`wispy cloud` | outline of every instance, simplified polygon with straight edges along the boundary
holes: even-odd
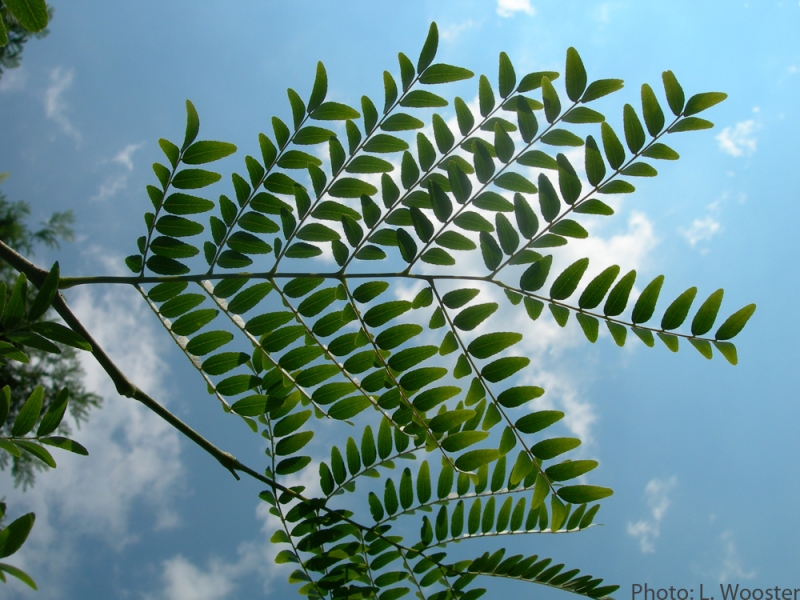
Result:
[[[134,152],[144,146],[145,142],[140,142],[136,144],[129,144],[112,159],[113,162],[123,165],[128,171],[132,171],[133,167],[132,156]]]
[[[748,156],[753,154],[756,150],[757,141],[754,133],[761,127],[753,120],[748,120],[737,123],[734,127],[729,126],[723,129],[721,133],[716,136],[720,149],[724,152],[735,157]]]
[[[98,192],[90,199],[93,201],[105,201],[113,197],[126,188],[128,183],[128,178],[134,167],[132,159],[133,153],[144,145],[144,141],[136,144],[129,144],[121,151],[111,159],[111,162],[121,165],[125,168],[126,172],[113,174],[108,176],[99,187]]]
[[[711,215],[701,218],[696,218],[688,228],[678,230],[693,248],[700,242],[709,240],[721,231],[721,223]]]
[[[673,476],[668,479],[651,479],[645,488],[646,501],[651,513],[651,518],[638,521],[634,523],[627,523],[627,533],[638,540],[642,553],[652,553],[656,552],[655,543],[660,534],[660,524],[664,517],[670,504],[669,493],[677,484],[677,478]]]
[[[724,552],[721,569],[719,573],[719,582],[723,583],[730,581],[755,578],[755,571],[749,571],[745,569],[743,565],[733,538],[733,531],[727,530],[720,535],[720,541],[723,547]]]
[[[497,0],[497,14],[505,19],[511,17],[518,12],[523,12],[528,15],[531,16],[535,15],[535,8],[530,4],[530,0]]]
[[[74,76],[74,69],[65,70],[59,67],[52,70],[50,74],[50,84],[45,92],[44,106],[46,117],[56,123],[63,133],[73,138],[76,142],[76,146],[80,146],[82,140],[82,136],[80,132],[71,122],[67,115],[68,106],[63,97],[64,93],[69,89],[72,84]]]
[[[724,192],[715,200],[707,205],[707,214],[701,217],[695,218],[689,226],[678,228],[678,232],[693,248],[698,246],[703,242],[707,242],[724,230],[721,221],[722,205],[732,199],[730,192]],[[746,202],[746,195],[740,192],[735,199],[740,203]],[[709,248],[701,248],[701,253],[707,253]]]
[[[476,24],[471,18],[463,22],[452,24],[442,28],[440,31],[440,37],[447,42],[453,42],[463,32],[475,26]]]

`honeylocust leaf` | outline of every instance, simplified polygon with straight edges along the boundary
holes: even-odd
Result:
[[[683,90],[672,71],[664,71],[662,74],[662,79],[669,106],[675,116],[681,116],[684,107],[685,99]]]
[[[636,271],[632,270],[620,279],[611,291],[604,306],[604,314],[607,316],[616,316],[620,314],[625,310],[636,276]]]
[[[664,126],[665,122],[664,115],[653,90],[648,84],[643,84],[641,89],[642,111],[646,126],[650,135],[654,137],[660,133]]]
[[[633,323],[637,324],[646,322],[651,318],[655,308],[664,280],[664,276],[660,275],[650,282],[643,290],[634,307],[631,319]]]
[[[438,63],[430,66],[422,73],[419,80],[423,84],[427,85],[448,83],[471,78],[475,74],[467,69],[442,63]]]
[[[733,338],[743,329],[747,322],[754,313],[756,309],[756,304],[750,304],[732,314],[720,327],[715,334],[715,339],[719,341],[727,340]]]
[[[307,104],[307,111],[310,114],[322,104],[327,94],[327,87],[328,85],[326,69],[321,61],[317,63],[315,79],[313,84],[312,91]]]
[[[718,289],[705,300],[694,317],[691,327],[692,335],[697,336],[706,334],[712,328],[717,316],[724,294],[724,290]]]
[[[691,287],[684,292],[675,299],[666,310],[662,319],[661,328],[665,330],[670,330],[678,328],[682,324],[686,318],[696,295],[697,291],[697,287]]]
[[[610,288],[620,271],[620,267],[616,265],[607,268],[593,279],[587,286],[579,299],[579,307],[582,309],[592,309],[598,306],[608,292]]]
[[[601,80],[597,80],[589,84],[581,99],[581,103],[587,103],[622,89],[624,82],[618,79],[603,79]]]
[[[553,123],[561,112],[561,105],[560,100],[556,91],[548,77],[542,77],[541,81],[542,93],[545,115],[548,122]]]
[[[567,51],[565,75],[565,85],[568,97],[574,102],[578,101],[586,88],[587,81],[587,77],[584,65],[576,49],[570,46]]]
[[[550,296],[556,300],[563,300],[567,298],[574,292],[582,277],[588,267],[589,262],[589,258],[583,258],[575,262],[568,267],[556,278],[551,287]]]
[[[427,67],[431,64],[436,54],[438,46],[438,29],[435,22],[431,23],[427,37],[420,54],[417,65],[417,72],[423,73]]]

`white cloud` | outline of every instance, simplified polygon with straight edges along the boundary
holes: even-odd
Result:
[[[645,488],[646,501],[651,513],[651,518],[641,520],[635,523],[628,523],[627,528],[628,534],[639,540],[640,548],[643,553],[655,553],[655,540],[660,536],[660,524],[664,517],[670,504],[669,493],[677,484],[677,478],[673,476],[668,479],[651,479]]]
[[[719,142],[719,146],[722,151],[735,157],[748,156],[753,154],[756,150],[756,141],[755,132],[759,130],[760,126],[753,120],[748,120],[738,123],[732,127],[727,127],[723,129],[721,133],[717,135],[715,139]]]
[[[476,24],[471,18],[463,22],[449,25],[440,29],[440,37],[447,42],[452,42],[463,32],[475,26]]]
[[[105,201],[115,196],[127,187],[129,176],[134,167],[132,159],[133,153],[144,145],[144,141],[137,144],[129,144],[111,159],[111,162],[116,163],[123,166],[127,172],[109,175],[99,187],[97,193],[89,200],[98,202]]]
[[[67,116],[67,106],[66,102],[63,98],[63,94],[67,91],[73,82],[74,73],[73,69],[65,70],[59,67],[52,70],[50,74],[51,85],[46,89],[44,102],[45,114],[47,118],[53,120],[59,127],[63,133],[73,138],[76,142],[76,146],[80,146],[82,139],[82,135],[71,122]]]
[[[172,503],[175,494],[183,490],[183,472],[177,431],[134,400],[119,397],[107,375],[88,353],[80,357],[86,373],[85,386],[104,397],[104,407],[91,413],[88,422],[75,432],[74,438],[89,450],[88,458],[57,452],[58,469],[38,475],[35,489],[26,493],[13,489],[7,493],[9,507],[16,511],[33,511],[37,514],[36,524],[26,544],[14,557],[14,564],[35,577],[40,588],[37,598],[59,598],[70,572],[80,560],[79,545],[86,538],[116,551],[137,540],[129,528],[132,512],[146,509],[155,529],[172,528],[179,522]],[[138,386],[163,401],[166,368],[162,359],[162,337],[155,329],[152,318],[143,303],[127,289],[115,288],[102,294],[82,288],[68,298],[74,312],[111,357]],[[8,490],[8,475],[3,473],[0,478]]]
[[[733,533],[727,529],[720,536],[720,541],[723,545],[724,555],[722,562],[722,566],[719,575],[719,582],[724,583],[728,581],[754,578],[756,574],[755,571],[749,571],[744,568],[736,546],[733,539]]]
[[[27,81],[27,72],[21,67],[8,69],[3,72],[2,79],[0,79],[0,93],[5,92],[20,91],[25,88]]]
[[[274,544],[269,541],[275,530],[283,528],[279,518],[269,513],[268,503],[261,501],[256,505],[255,514],[261,525],[257,538],[240,543],[235,561],[227,561],[217,556],[211,556],[206,562],[205,568],[198,567],[180,554],[163,562],[161,578],[162,587],[157,594],[146,594],[147,600],[223,600],[232,596],[237,589],[237,584],[242,578],[255,574],[261,581],[266,596],[270,594],[273,580],[280,575],[284,575],[292,565],[277,565],[274,560],[280,550],[290,547],[283,544]],[[320,493],[317,463],[313,463],[297,475],[288,476],[284,484],[290,487],[304,486],[306,495],[316,497]],[[292,503],[283,507],[285,511],[290,510]]]
[[[163,599],[168,600],[182,600],[186,599],[199,600],[219,600],[227,597],[236,588],[231,580],[230,566],[218,560],[210,561],[208,570],[203,572],[181,555],[177,556],[164,562],[162,578],[164,583],[164,590]]]
[[[716,220],[713,216],[710,215],[703,218],[696,218],[690,227],[685,229],[680,229],[679,231],[692,247],[696,246],[698,242],[707,241],[722,230],[720,222]]]
[[[529,0],[497,0],[497,14],[504,18],[508,18],[512,16],[517,12],[523,12],[531,16],[535,15],[535,9],[531,5]]]
[[[127,187],[128,175],[126,174],[117,174],[107,177],[105,180],[99,187],[97,194],[90,198],[91,201],[100,202],[108,200]]]
[[[133,167],[132,156],[134,152],[144,146],[145,142],[141,142],[136,144],[129,144],[112,159],[113,162],[123,165],[128,171],[132,171]]]

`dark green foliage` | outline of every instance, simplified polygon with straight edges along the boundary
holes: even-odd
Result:
[[[0,77],[4,69],[15,68],[20,65],[22,50],[31,37],[42,38],[49,33],[46,27],[53,14],[52,8],[46,6],[44,0],[9,0],[0,3]]]
[[[41,386],[43,394],[40,416],[44,416],[50,408],[58,404],[57,399],[62,389],[67,389],[70,398],[69,413],[76,426],[86,420],[91,409],[100,406],[101,398],[83,388],[83,371],[78,361],[71,331],[54,323],[46,325],[54,316],[47,311],[52,300],[53,289],[43,297],[33,285],[27,285],[20,298],[18,325],[24,324],[26,317],[35,323],[33,331],[23,337],[8,330],[12,308],[12,293],[18,276],[8,263],[0,260],[0,281],[4,282],[3,301],[7,303],[4,312],[4,337],[11,335],[13,345],[28,357],[26,361],[0,359],[0,389],[9,385],[10,399],[6,422],[0,426],[0,436],[8,436],[12,433],[9,424],[15,422],[22,407],[37,387]],[[30,256],[39,244],[57,248],[60,239],[72,241],[72,212],[56,213],[37,230],[31,230],[25,221],[30,209],[25,202],[8,202],[4,195],[0,194],[0,240],[19,252]],[[0,452],[0,468],[5,469],[10,465],[15,484],[26,489],[34,484],[36,471],[46,468],[44,463],[28,452],[17,455]],[[70,435],[72,429],[67,421],[60,419],[53,432],[63,436]],[[13,358],[9,348],[2,354],[7,358]],[[53,341],[58,352],[53,352]]]

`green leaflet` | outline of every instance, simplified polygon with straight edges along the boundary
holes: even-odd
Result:
[[[310,114],[310,118],[317,120],[339,120],[356,119],[361,116],[355,109],[343,104],[335,102],[324,102]]]
[[[536,433],[550,426],[564,417],[564,413],[560,411],[550,410],[546,410],[529,414],[522,417],[515,422],[515,427],[524,433],[531,434]]]
[[[562,129],[553,129],[541,137],[542,144],[543,143],[554,146],[567,146],[576,147],[584,145],[583,139],[568,130]]]
[[[647,128],[651,136],[657,136],[661,131],[665,123],[664,114],[652,89],[648,84],[643,84],[641,89],[642,111]]]
[[[447,369],[440,367],[423,367],[411,371],[403,375],[400,379],[401,386],[407,390],[413,391],[418,390],[439,379],[447,374]]]
[[[377,134],[368,140],[363,149],[368,152],[379,153],[389,153],[400,152],[408,149],[409,147],[405,141],[397,137],[386,134]]]
[[[749,319],[754,313],[756,309],[756,304],[749,304],[733,314],[720,326],[715,335],[715,339],[720,341],[730,339],[736,336],[746,324]]]
[[[369,309],[364,316],[364,320],[370,327],[376,327],[384,324],[408,311],[411,307],[411,303],[403,300],[401,301],[392,301],[377,305]]]
[[[524,290],[533,292],[539,290],[544,284],[548,276],[552,261],[552,255],[547,255],[532,264],[522,275],[520,281],[520,288]]]
[[[560,201],[553,185],[545,173],[540,173],[538,181],[539,193],[539,201],[542,215],[548,223],[552,222],[558,215],[560,211]]]
[[[599,333],[599,323],[596,318],[582,313],[576,313],[576,319],[579,323],[586,337],[591,343],[595,343],[597,341]]]
[[[668,129],[668,133],[673,133],[709,129],[713,127],[713,123],[709,121],[695,117],[687,117],[682,119]]]
[[[420,76],[420,82],[427,85],[442,84],[471,78],[474,74],[473,72],[463,68],[440,63],[429,66]]]
[[[599,463],[593,460],[583,460],[569,461],[570,460],[549,467],[544,471],[551,481],[566,481],[580,476],[592,470],[597,467]]]
[[[683,113],[684,116],[688,116],[696,114],[713,106],[723,101],[727,98],[727,94],[719,92],[708,92],[693,95],[686,103]]]
[[[692,303],[696,295],[697,288],[692,286],[675,299],[666,310],[662,319],[661,328],[665,330],[670,330],[678,328],[684,321],[688,315]]]
[[[405,131],[417,129],[421,129],[424,125],[422,121],[406,113],[396,113],[383,120],[380,126],[382,130],[391,132],[400,131]]]
[[[672,71],[664,71],[662,74],[662,80],[669,106],[675,116],[680,116],[684,107],[685,99],[684,93],[682,88],[678,82]]]
[[[34,524],[35,518],[35,513],[27,513],[13,521],[0,532],[0,558],[5,558],[17,552],[25,542]],[[4,510],[6,505],[3,505]]]
[[[582,309],[592,309],[598,306],[603,299],[618,275],[620,271],[620,267],[616,265],[607,268],[593,279],[587,286],[579,299],[579,307]]]
[[[563,116],[562,121],[569,123],[581,124],[590,123],[598,123],[602,122],[606,119],[602,114],[587,107],[579,106],[572,109]]]
[[[565,75],[565,85],[568,97],[574,102],[578,101],[586,88],[587,80],[586,72],[582,61],[577,51],[571,46],[567,51]]]
[[[596,199],[590,199],[585,201],[584,201],[575,206],[574,212],[582,214],[594,214],[606,216],[614,215],[613,209],[601,201]]]
[[[507,378],[530,364],[530,359],[526,357],[506,357],[495,360],[484,367],[481,371],[482,377],[491,382],[495,383]]]
[[[182,159],[184,163],[194,165],[212,162],[233,154],[237,149],[235,145],[226,142],[208,141],[199,141],[192,144],[184,151]]]
[[[542,76],[541,80],[542,95],[546,120],[552,124],[561,112],[561,104],[557,93],[550,80],[547,76]]]
[[[377,193],[377,188],[366,182],[352,178],[340,178],[329,188],[329,194],[334,197],[343,198],[359,198],[363,195],[371,196]]]
[[[538,189],[529,179],[517,173],[511,172],[506,172],[497,177],[494,182],[496,186],[510,191],[526,193],[530,194],[537,193]]]
[[[603,311],[606,316],[616,316],[620,314],[625,310],[636,276],[635,270],[632,270],[620,279],[611,291],[605,303]]]
[[[623,119],[626,142],[630,151],[635,154],[643,147],[645,140],[645,134],[641,123],[634,109],[630,104],[625,104],[623,112]]]
[[[498,401],[503,407],[512,408],[519,406],[544,394],[544,389],[534,386],[521,386],[509,388],[502,392],[498,396]]]
[[[457,328],[468,331],[472,330],[494,313],[498,308],[498,303],[485,303],[468,307],[457,314],[453,319],[453,323]]]
[[[584,258],[577,261],[565,269],[556,279],[551,286],[550,295],[554,300],[563,300],[569,297],[575,290],[587,268],[589,263],[589,258]]]
[[[45,436],[54,432],[61,422],[66,410],[69,398],[69,394],[68,389],[64,388],[58,394],[56,398],[46,411],[42,418],[36,433],[37,436]],[[0,403],[5,405],[0,405],[0,423],[5,422],[9,408],[4,401],[8,400],[3,395],[3,398]]]
[[[623,81],[618,79],[603,79],[601,80],[597,80],[589,84],[581,99],[581,102],[586,103],[607,95],[619,90],[623,88]]]
[[[722,289],[718,289],[707,298],[698,310],[692,322],[691,329],[693,336],[703,335],[710,331],[715,321],[723,298],[724,292]]]
[[[620,168],[624,162],[625,158],[625,153],[621,143],[612,128],[604,121],[601,125],[601,135],[605,154],[610,166],[616,170]]]
[[[664,280],[664,276],[662,275],[657,277],[644,288],[634,307],[631,319],[634,324],[643,323],[647,321],[652,317]]]
[[[475,410],[464,409],[445,412],[438,415],[431,419],[428,425],[432,432],[443,433],[458,427],[476,415]],[[457,451],[467,446],[458,447],[460,448],[453,447],[453,441],[449,445],[448,451]],[[481,432],[483,435],[473,439],[477,441],[484,439],[488,434]],[[462,432],[473,434],[478,432]]]
[[[553,438],[542,441],[531,447],[531,452],[538,458],[542,460],[548,460],[577,447],[582,443],[579,439],[562,437],[563,438]]]
[[[389,358],[388,365],[396,371],[401,372],[410,368],[438,353],[438,347],[429,345],[409,348],[400,351]]]
[[[44,395],[44,388],[37,386],[25,402],[17,415],[11,430],[11,435],[16,437],[23,436],[32,430],[39,418],[41,412]]]
[[[483,449],[479,450],[471,450],[461,455],[455,462],[456,467],[462,471],[473,471],[496,460],[500,457],[500,453],[496,450],[492,449]]]
[[[407,94],[400,102],[400,106],[411,108],[427,108],[444,107],[449,104],[447,100],[440,96],[426,90],[413,90]]]
[[[183,294],[170,299],[160,307],[159,311],[165,318],[174,318],[179,316],[201,304],[207,298],[201,294]]]
[[[612,489],[597,486],[585,485],[576,485],[574,486],[567,486],[563,487],[558,490],[558,496],[568,502],[575,504],[581,504],[598,500],[613,495]]]
[[[444,305],[451,309],[456,309],[465,305],[480,294],[480,290],[473,288],[465,288],[463,289],[455,290],[445,293],[442,297],[442,301]]]
[[[517,88],[517,92],[523,93],[537,89],[542,86],[542,78],[547,77],[551,82],[559,77],[559,73],[550,71],[544,71],[542,72],[535,72],[525,75],[520,82]]]

